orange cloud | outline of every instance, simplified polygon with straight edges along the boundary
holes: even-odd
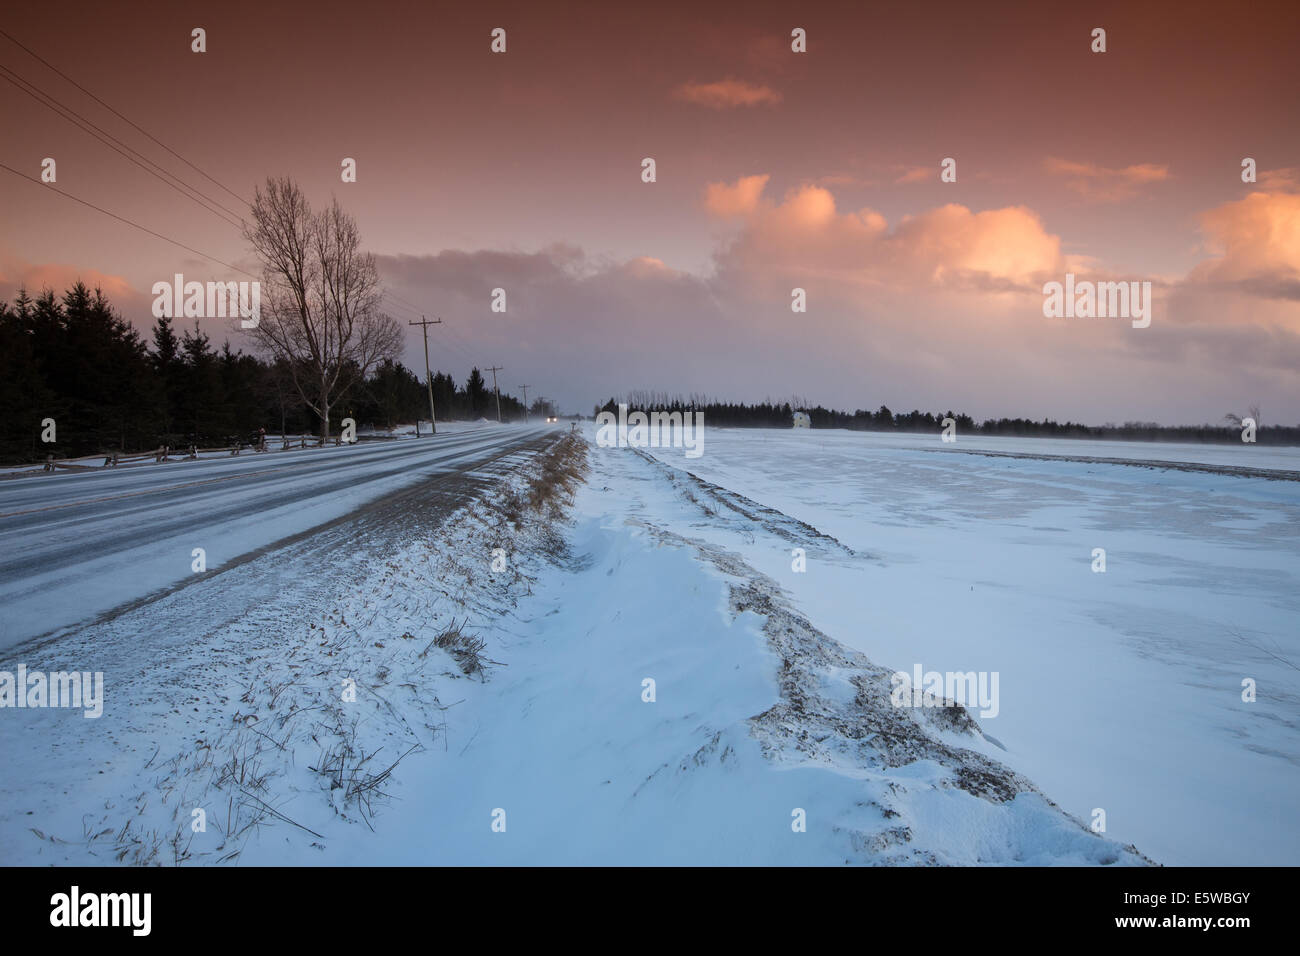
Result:
[[[724,218],[748,215],[756,209],[761,195],[770,177],[765,174],[739,178],[733,186],[722,183],[709,183],[705,189],[704,206],[713,215]]]
[[[939,174],[938,167],[914,166],[908,168],[894,180],[894,184],[913,184],[933,180],[938,181]]]
[[[0,296],[10,302],[22,287],[34,298],[47,288],[60,297],[79,280],[89,289],[101,288],[116,308],[128,313],[143,302],[150,301],[141,293],[137,291],[122,277],[70,265],[51,263],[40,264],[28,262],[8,250],[0,249]]]
[[[647,256],[639,256],[631,259],[617,268],[624,274],[635,279],[676,278],[680,274],[658,258]]]
[[[733,78],[729,78],[709,83],[687,82],[673,91],[676,98],[698,105],[719,110],[731,108],[779,104],[782,99],[781,94],[765,85],[757,85]]]
[[[1094,163],[1070,161],[1058,158],[1048,158],[1045,162],[1046,169],[1053,174],[1070,177],[1066,183],[1067,187],[1090,200],[1100,202],[1111,202],[1131,198],[1137,194],[1141,186],[1151,183],[1164,181],[1169,178],[1168,166],[1163,164],[1136,164],[1121,168],[1109,168]]]
[[[1239,284],[1246,291],[1268,298],[1300,299],[1300,193],[1256,192],[1241,200],[1225,204],[1203,214],[1200,222],[1209,247],[1217,256],[1198,265],[1188,277],[1193,281]]]
[[[964,206],[951,203],[900,224],[893,237],[904,257],[929,269],[937,281],[952,275],[980,276],[1013,284],[1033,285],[1040,276],[1060,270],[1062,261],[1059,237],[1046,233],[1037,214],[1027,207],[1019,206],[975,212]]]
[[[789,191],[780,203],[760,199],[761,188],[746,193],[746,228],[718,257],[720,272],[742,273],[755,282],[792,276],[817,276],[857,284],[922,287],[927,286],[1034,289],[1042,276],[1060,272],[1064,264],[1059,237],[1046,232],[1036,212],[1021,206],[975,212],[959,204],[949,204],[901,221],[891,232],[885,218],[877,211],[838,212],[833,194],[820,186],[806,185]],[[717,195],[732,200],[746,179],[730,187],[719,185]],[[728,208],[740,208],[738,200]]]

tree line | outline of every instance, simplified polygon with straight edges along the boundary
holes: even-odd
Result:
[[[767,400],[750,404],[725,402],[701,396],[672,397],[660,392],[637,391],[619,400],[611,398],[594,412],[606,411],[617,414],[620,402],[629,406],[629,410],[683,412],[702,411],[705,423],[725,427],[790,427],[794,411],[807,412],[813,428],[836,428],[849,430],[940,433],[945,419],[953,419],[958,434],[1190,442],[1241,442],[1243,417],[1229,413],[1223,423],[1188,426],[1166,426],[1153,422],[1134,421],[1093,426],[1069,421],[1059,422],[1048,418],[1038,421],[1025,418],[991,418],[978,423],[968,414],[953,411],[896,413],[883,404],[874,412],[862,409],[850,412],[811,405],[797,397],[789,401]],[[1300,445],[1300,426],[1262,425],[1257,405],[1248,415],[1256,422],[1256,442],[1261,444]]]
[[[116,451],[131,452],[160,447],[220,447],[236,441],[248,441],[263,427],[268,434],[320,432],[323,424],[320,410],[303,398],[299,385],[312,371],[306,361],[272,353],[265,358],[235,350],[227,339],[218,349],[198,322],[180,328],[172,318],[156,318],[148,340],[110,304],[103,292],[78,282],[59,297],[48,288],[35,297],[21,289],[12,304],[0,304],[0,461],[15,463]],[[348,383],[329,396],[337,419],[352,417],[361,430],[369,426],[382,429],[429,418],[429,395],[422,377],[392,358],[382,358],[366,374],[354,365],[337,377]],[[459,388],[450,374],[439,372],[431,378],[438,419],[496,419],[495,397],[477,367]],[[503,420],[523,417],[522,403],[503,393],[500,406]],[[46,420],[53,420],[53,442],[42,441]]]

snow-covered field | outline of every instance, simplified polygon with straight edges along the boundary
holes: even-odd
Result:
[[[938,439],[831,431],[708,430],[702,458],[686,459],[680,449],[653,449],[658,459],[806,523],[862,555],[849,560],[809,540],[807,572],[792,572],[790,551],[801,541],[757,532],[751,522],[735,522],[725,533],[702,521],[695,532],[731,548],[781,583],[805,614],[832,637],[892,669],[1000,673],[1000,713],[979,723],[1007,748],[1002,759],[1081,819],[1103,808],[1109,834],[1166,864],[1300,864],[1300,625],[1300,483],[1167,469],[960,453],[956,449],[1177,461],[1292,469],[1298,450],[1152,444],[986,439],[943,446]],[[1257,701],[1242,701],[1244,679],[1257,684]],[[1106,551],[1106,572],[1092,571],[1096,547]]]
[[[843,430],[818,430],[812,433],[819,444],[829,443],[833,446],[864,443],[878,450],[924,450],[958,454],[980,452],[1031,457],[1118,459],[1148,462],[1191,463],[1229,468],[1247,468],[1300,472],[1300,447],[1263,445],[1237,442],[1223,444],[1133,441],[969,435],[958,433],[953,443],[942,443],[937,436],[914,433],[854,432]],[[786,430],[761,430],[766,437]],[[719,434],[738,430],[728,429]]]

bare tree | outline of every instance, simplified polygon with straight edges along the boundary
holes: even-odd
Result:
[[[1262,425],[1261,406],[1257,403],[1249,406],[1247,417],[1253,420],[1257,428]],[[1223,417],[1225,422],[1236,427],[1241,427],[1244,421],[1243,417],[1234,413],[1230,412]]]
[[[260,322],[250,332],[261,348],[277,359],[285,359],[295,387],[305,403],[320,417],[322,440],[330,436],[330,408],[378,363],[399,353],[402,337],[400,326],[379,308],[382,291],[373,255],[361,251],[357,224],[334,199],[329,209],[314,213],[298,185],[287,178],[268,179],[265,189],[255,190],[251,223],[245,223],[244,234],[261,261],[263,268]]]

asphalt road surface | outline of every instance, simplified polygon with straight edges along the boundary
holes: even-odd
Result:
[[[481,464],[545,443],[556,428],[493,425],[444,431],[432,437],[363,442],[356,445],[132,466],[99,472],[42,474],[0,481],[0,655],[23,643],[54,638],[62,631],[198,578],[199,560],[209,574],[290,541],[296,541],[388,503],[388,512],[409,512],[453,476],[471,475]]]

